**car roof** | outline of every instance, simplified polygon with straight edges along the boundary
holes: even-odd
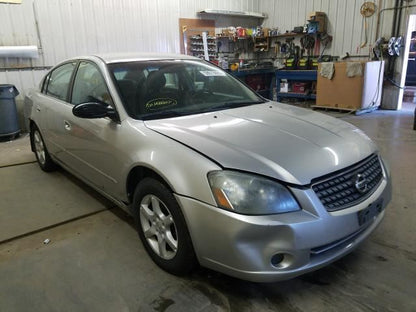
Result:
[[[107,54],[99,54],[93,55],[103,60],[106,64],[124,62],[137,61],[141,61],[164,60],[201,60],[198,58],[186,55],[179,54],[161,53],[111,53]]]

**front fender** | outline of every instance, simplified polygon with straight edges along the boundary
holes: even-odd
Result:
[[[141,138],[145,138],[137,149],[130,155],[132,160],[126,170],[125,174],[126,180],[132,170],[137,167],[145,167],[161,176],[165,182],[169,185],[173,192],[179,195],[196,199],[212,205],[217,205],[213,196],[207,178],[207,173],[214,170],[221,170],[220,166],[196,151],[176,141],[154,131],[146,128],[142,129],[145,135]]]

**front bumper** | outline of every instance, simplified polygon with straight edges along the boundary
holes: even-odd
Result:
[[[291,189],[302,207],[301,211],[276,215],[260,216],[250,216],[233,213],[190,198],[175,195],[183,210],[196,253],[201,265],[209,268],[241,279],[258,282],[271,282],[289,279],[320,268],[340,258],[353,250],[374,230],[384,217],[384,208],[391,199],[391,186],[388,179],[384,178],[382,182],[374,193],[360,204],[340,211],[329,212],[324,208],[315,194],[311,189],[304,190]],[[357,213],[371,204],[382,201],[382,211],[368,222],[360,226]]]

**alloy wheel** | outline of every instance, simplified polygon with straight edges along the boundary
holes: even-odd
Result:
[[[45,165],[46,161],[46,157],[44,144],[40,134],[36,129],[33,136],[34,140],[35,151],[39,162],[43,165]]]
[[[149,245],[158,256],[166,260],[174,258],[177,252],[178,244],[178,237],[175,223],[169,210],[165,204],[157,197],[151,194],[144,196],[140,204],[140,221],[143,232],[147,242]]]

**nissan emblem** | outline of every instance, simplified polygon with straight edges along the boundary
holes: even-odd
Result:
[[[354,185],[358,192],[363,193],[365,193],[368,189],[368,182],[367,178],[363,175],[361,174],[357,174],[356,176],[355,183]]]

